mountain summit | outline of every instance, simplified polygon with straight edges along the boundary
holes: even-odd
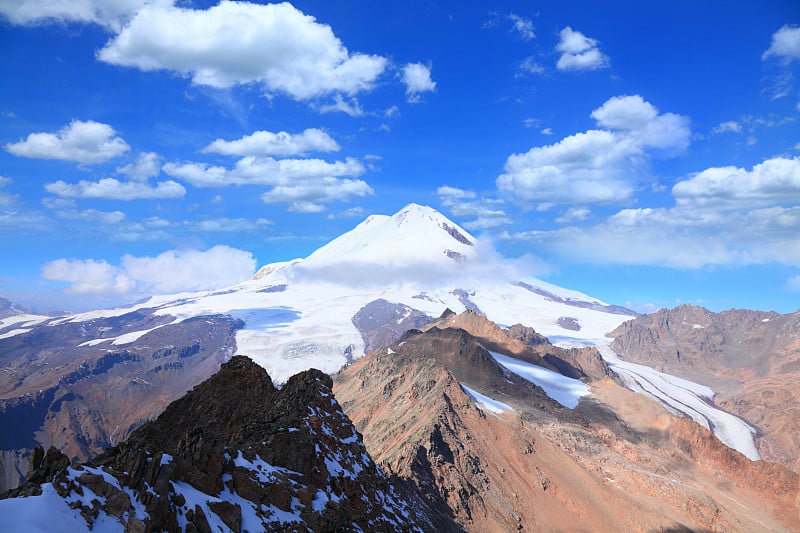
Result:
[[[331,263],[344,262],[371,264],[390,264],[395,265],[413,263],[442,264],[463,262],[474,254],[476,239],[456,224],[445,217],[433,208],[411,203],[392,216],[371,215],[352,230],[331,241],[310,255],[303,263],[308,266],[323,266]]]

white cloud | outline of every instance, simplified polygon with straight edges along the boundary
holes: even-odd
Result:
[[[184,9],[149,5],[140,10],[127,26],[98,53],[98,58],[106,63],[137,68],[145,71],[170,70],[191,78],[194,84],[219,88],[228,88],[238,84],[260,83],[270,93],[283,93],[297,100],[306,100],[332,93],[354,94],[372,89],[389,62],[384,57],[349,52],[328,25],[317,23],[315,18],[304,14],[289,3],[261,5],[253,3],[224,1],[206,10]]]
[[[553,132],[551,128],[548,127],[543,129],[539,132],[543,135],[547,135],[548,136],[553,135],[554,132]]]
[[[81,210],[71,209],[57,209],[55,214],[60,218],[78,220],[106,225],[117,225],[125,221],[126,215],[120,211],[115,211],[109,212],[92,209]]]
[[[254,220],[243,218],[218,218],[198,221],[185,222],[185,224],[190,231],[213,233],[228,233],[251,232],[260,231],[274,224],[271,220],[260,218]]]
[[[101,163],[119,156],[128,151],[130,147],[121,137],[117,136],[115,130],[109,125],[92,121],[80,121],[76,120],[55,133],[32,133],[23,141],[5,144],[5,150],[17,156],[31,158],[64,160],[87,164]]]
[[[58,259],[42,266],[42,275],[45,279],[70,283],[67,292],[77,294],[152,294],[215,289],[235,284],[250,278],[255,270],[256,262],[250,252],[224,246],[216,246],[205,251],[191,250],[169,250],[155,257],[136,257],[129,255],[123,256],[118,267],[103,260],[92,260]]]
[[[726,167],[711,167],[675,184],[672,191],[678,205],[694,208],[705,207],[724,208],[754,207],[767,205],[794,204],[800,203],[800,158],[785,158],[780,157],[770,159],[753,166],[752,170],[730,166]]]
[[[588,217],[591,212],[589,209],[580,207],[570,207],[564,214],[554,220],[560,224],[580,221],[584,220]]]
[[[796,59],[800,60],[800,27],[786,24],[773,34],[770,48],[763,53],[762,60],[766,59],[773,56],[784,58],[789,61]]]
[[[541,204],[602,203],[609,204],[630,202],[639,181],[647,174],[648,149],[657,149],[666,155],[683,150],[688,145],[691,132],[686,117],[669,113],[659,114],[657,109],[638,95],[611,98],[590,114],[600,126],[608,129],[591,130],[569,136],[554,144],[533,148],[526,153],[509,155],[504,168],[505,172],[496,179],[498,189],[522,201]]]
[[[712,129],[712,133],[716,134],[729,132],[736,133],[741,133],[741,126],[738,122],[734,121],[726,121],[721,123]]]
[[[293,185],[284,185],[275,187],[261,196],[262,200],[268,204],[285,202],[289,204],[289,210],[295,212],[309,213],[320,212],[325,209],[324,204],[336,201],[344,202],[355,196],[361,197],[375,194],[373,189],[363,180],[326,177],[319,180]]]
[[[560,40],[557,46],[557,50],[562,53],[557,63],[558,70],[596,70],[606,68],[609,63],[608,57],[599,50],[599,41],[595,39],[587,37],[579,31],[573,30],[568,26],[560,31]]]
[[[417,103],[421,101],[420,93],[427,92],[433,92],[436,88],[436,82],[432,81],[431,76],[431,68],[420,63],[408,63],[402,69],[402,80],[406,87],[406,94],[408,102],[413,103]]]
[[[361,107],[357,98],[351,97],[348,102],[339,94],[335,94],[333,98],[333,103],[331,103],[315,106],[320,113],[342,112],[352,117],[357,117],[364,116],[366,113]]]
[[[91,259],[85,260],[75,260],[59,259],[48,263],[42,267],[42,277],[49,280],[66,282],[70,284],[66,292],[75,294],[126,293],[131,292],[135,287],[135,282],[130,279],[117,268],[103,260],[96,261]]]
[[[125,175],[131,179],[145,181],[150,178],[158,176],[160,172],[160,157],[157,153],[151,152],[140,153],[139,157],[135,163],[126,165],[122,167],[117,168],[117,173]]]
[[[682,151],[688,147],[690,136],[689,119],[683,116],[671,113],[659,114],[658,109],[638,95],[612,97],[600,107],[592,112],[591,117],[595,119],[600,126],[610,129],[625,132],[643,146],[676,151]]]
[[[542,249],[547,249],[563,257],[582,262],[608,264],[645,265],[686,269],[694,269],[712,265],[745,265],[775,263],[800,266],[800,243],[796,237],[800,232],[800,207],[785,209],[780,207],[744,212],[737,211],[725,213],[701,212],[678,207],[674,208],[646,208],[622,210],[598,225],[586,228],[572,226],[558,230],[520,233],[505,236],[530,241]]]
[[[15,203],[18,199],[18,195],[11,194],[3,191],[2,189],[7,185],[11,183],[11,179],[0,176],[0,207],[7,207]]]
[[[451,201],[467,199],[473,199],[477,196],[475,192],[445,185],[437,188],[436,192],[442,201]]]
[[[356,159],[348,158],[344,161],[338,161],[331,163],[318,159],[286,159],[278,160],[268,157],[259,157],[247,156],[237,162],[233,169],[217,166],[210,166],[204,163],[166,163],[163,168],[164,172],[173,177],[181,179],[198,187],[222,187],[232,185],[289,185],[297,181],[317,180],[328,177],[339,177],[344,176],[357,177],[365,172],[364,165]]]
[[[145,5],[150,4],[165,6],[170,6],[174,4],[174,0],[17,0],[0,0],[0,14],[14,24],[23,25],[76,22],[85,23],[94,23],[119,31],[126,20]]]
[[[634,176],[642,172],[644,157],[641,147],[627,139],[620,139],[611,132],[598,130],[591,130],[567,137],[555,144],[541,147],[535,147],[526,153],[509,155],[504,168],[504,173],[497,178],[496,183],[499,190],[509,193],[520,200],[541,203],[616,203],[629,201],[634,191]]]
[[[246,135],[237,140],[228,141],[219,138],[201,150],[205,153],[217,153],[227,155],[249,156],[270,155],[285,156],[300,155],[310,152],[325,152],[338,151],[340,147],[326,132],[315,128],[309,128],[298,134],[293,134],[283,131],[276,133],[265,131],[257,131],[250,135]]]
[[[479,230],[495,228],[512,222],[504,210],[498,208],[504,201],[488,198],[479,198],[475,192],[445,185],[438,187],[436,192],[441,202],[453,216],[460,219],[474,217],[474,219],[466,221],[462,225],[469,230]]]
[[[512,29],[515,34],[525,41],[531,40],[535,38],[534,27],[532,20],[520,16],[513,13],[509,13],[508,17],[512,22]]]
[[[751,171],[733,167],[709,168],[680,182],[672,188],[675,204],[671,207],[623,209],[597,224],[588,227],[572,226],[552,231],[537,230],[504,235],[505,238],[527,240],[541,248],[576,261],[609,264],[627,264],[692,269],[713,265],[747,265],[775,263],[800,267],[800,159],[773,158],[754,166]],[[578,208],[568,210],[567,214],[578,214]]]
[[[519,68],[522,73],[537,74],[541,74],[545,73],[545,69],[543,66],[536,62],[534,58],[529,56],[522,61]]]
[[[52,194],[65,198],[88,198],[118,200],[161,199],[169,199],[182,198],[186,192],[185,188],[177,182],[170,180],[163,182],[158,182],[154,187],[145,182],[122,182],[113,178],[107,178],[94,182],[82,180],[76,184],[69,184],[61,180],[45,184],[45,189]]]

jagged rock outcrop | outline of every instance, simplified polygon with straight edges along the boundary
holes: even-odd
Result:
[[[487,349],[507,353],[514,353],[517,358],[548,368],[555,370],[564,375],[572,378],[589,380],[602,379],[610,375],[610,371],[597,350],[593,348],[565,349],[553,345],[543,336],[537,333],[531,328],[518,323],[505,330],[479,313],[468,311],[457,315],[454,313],[444,314],[421,329],[453,327],[463,329],[479,340]]]
[[[397,343],[370,353],[334,375],[334,392],[360,432],[371,455],[398,482],[422,494],[439,531],[793,531],[800,528],[800,478],[781,465],[751,461],[720,443],[710,432],[691,421],[671,415],[652,400],[628,391],[609,378],[591,382],[592,395],[582,399],[574,411],[544,401],[517,385],[512,375],[505,373],[506,385],[485,377],[496,371],[480,356],[484,338],[474,337],[462,329],[434,327],[425,332],[409,332]],[[511,409],[496,413],[472,400],[464,385]]]
[[[714,403],[748,421],[759,430],[756,441],[760,454],[766,459],[783,463],[800,473],[800,390],[796,385],[800,380],[800,312],[786,315],[747,310],[733,310],[715,313],[698,306],[683,305],[672,309],[664,309],[625,323],[611,333],[614,349],[628,361],[646,364],[660,370],[710,386],[718,393]]]
[[[87,526],[111,520],[123,524],[126,531],[423,531],[424,517],[401,496],[368,455],[357,432],[332,395],[330,376],[313,369],[292,377],[281,390],[276,389],[265,371],[246,357],[236,356],[223,366],[217,374],[171,404],[158,418],[134,431],[129,439],[82,466],[60,468],[54,475],[33,475],[32,481],[52,480],[45,490],[54,491],[86,520]],[[52,461],[39,463],[59,465],[59,453],[51,448]],[[0,530],[6,519],[0,500]],[[31,481],[22,489],[30,492]]]

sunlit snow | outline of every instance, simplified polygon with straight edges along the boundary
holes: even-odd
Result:
[[[545,368],[494,352],[490,352],[492,356],[501,366],[541,387],[549,397],[566,407],[574,409],[577,405],[581,397],[590,394],[587,385],[579,380],[571,378]]]

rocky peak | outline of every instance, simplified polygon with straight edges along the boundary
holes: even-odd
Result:
[[[333,397],[331,377],[317,370],[309,370],[292,377],[281,389],[275,388],[265,370],[244,356],[236,356],[222,366],[219,372],[168,406],[162,415],[133,432],[128,440],[81,466],[61,468],[52,479],[52,488],[90,525],[110,520],[119,520],[128,531],[243,531],[286,531],[393,530],[422,531],[422,521],[370,458],[358,433]]]

